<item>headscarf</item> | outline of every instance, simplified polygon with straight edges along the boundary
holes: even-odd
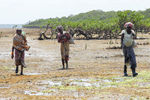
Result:
[[[134,26],[134,24],[130,22],[126,22],[124,25],[124,26],[127,30],[128,27],[133,28]]]
[[[63,26],[59,25],[61,26],[57,26],[57,29],[63,30]]]

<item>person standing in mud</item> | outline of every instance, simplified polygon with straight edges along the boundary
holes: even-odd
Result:
[[[123,51],[125,61],[124,64],[125,62],[124,67],[124,76],[128,76],[127,71],[127,65],[128,65],[130,64],[132,72],[133,77],[137,76],[138,74],[137,72],[136,74],[136,69],[137,65],[136,62],[136,58],[133,47],[137,46],[136,45],[135,41],[134,40],[135,36],[135,32],[131,29],[133,29],[133,24],[130,22],[126,22],[124,26],[125,28],[126,29],[122,30],[121,35],[121,43]]]
[[[13,38],[13,44],[12,48],[11,57],[13,60],[14,56],[14,50],[15,52],[15,58],[16,72],[15,70],[16,74],[18,73],[19,65],[21,65],[21,71],[20,75],[23,75],[23,67],[26,68],[25,61],[24,63],[25,54],[25,50],[28,51],[30,47],[30,46],[27,45],[27,42],[25,34],[22,34],[22,30],[21,29],[17,29],[16,32],[15,36]]]
[[[58,32],[57,37],[58,43],[62,44],[61,45],[60,47],[61,53],[61,57],[63,68],[64,70],[65,68],[65,63],[66,65],[66,69],[68,69],[69,54],[69,41],[71,38],[70,34],[68,33],[64,33],[63,31],[63,27],[62,26],[58,26],[57,28]]]

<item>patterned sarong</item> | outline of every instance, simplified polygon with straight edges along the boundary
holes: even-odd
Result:
[[[25,67],[24,59],[25,55],[24,51],[20,51],[16,49],[15,50],[15,62],[16,66],[22,65],[21,66]]]
[[[16,34],[13,39],[13,46],[15,49],[15,62],[16,66],[22,65],[20,66],[26,67],[24,61],[25,56],[24,51],[29,49],[27,49],[28,47],[31,48],[27,45],[25,37],[21,35]]]
[[[69,60],[69,42],[64,42],[66,43],[61,43],[61,55],[62,59],[67,60]]]
[[[13,39],[13,47],[18,50],[23,51],[26,49],[24,47],[25,43],[23,36],[21,35],[16,34]]]
[[[27,50],[28,51],[30,47],[30,46],[27,45],[27,42],[25,37],[21,35],[18,35],[16,34],[13,39],[13,47],[18,50],[22,51]]]

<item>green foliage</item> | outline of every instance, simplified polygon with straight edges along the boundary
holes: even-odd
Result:
[[[124,24],[127,22],[132,22],[136,31],[145,31],[146,29],[147,33],[150,29],[150,9],[145,10],[147,11],[133,11],[129,10],[123,11],[116,11],[118,12],[112,11],[106,12],[99,10],[94,10],[86,13],[82,13],[77,15],[72,15],[67,17],[57,18],[41,19],[31,22],[28,24],[24,25],[24,27],[40,27],[45,26],[48,24],[50,24],[50,28],[51,26],[54,30],[58,25],[62,25],[63,26],[65,30],[72,29],[80,28],[82,30],[87,33],[90,32],[91,32],[91,34],[97,33],[96,34],[108,33],[112,34],[114,33],[118,34],[124,27]]]
[[[121,31],[124,27],[124,24],[127,22],[132,22],[133,23],[136,30],[140,28],[140,25],[142,25],[142,20],[144,17],[145,16],[140,13],[135,11],[127,10],[125,11],[118,11],[117,13],[119,20],[118,24],[119,24]]]

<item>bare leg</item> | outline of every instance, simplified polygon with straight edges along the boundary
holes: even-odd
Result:
[[[21,71],[20,75],[23,75],[23,66],[21,66]]]
[[[64,59],[62,59],[63,70],[64,68],[65,70],[64,63]]]
[[[17,75],[18,71],[18,66],[16,66],[16,71],[15,71]]]
[[[124,65],[124,76],[128,76],[127,71],[127,67],[128,66]]]
[[[68,69],[68,60],[65,60],[66,64],[66,69]]]
[[[66,69],[68,69],[68,56],[65,57]]]

